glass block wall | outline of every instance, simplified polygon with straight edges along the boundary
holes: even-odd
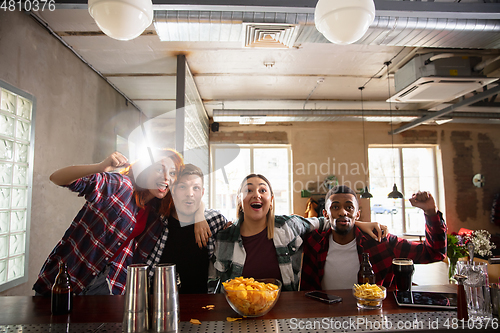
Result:
[[[30,95],[15,88],[0,80],[0,291],[4,290],[27,281],[29,226],[31,195],[33,131],[32,125],[34,110],[34,98]]]

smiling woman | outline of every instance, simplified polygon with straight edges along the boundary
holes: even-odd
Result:
[[[131,165],[122,154],[115,152],[99,163],[95,164],[71,166],[58,170],[51,175],[51,181],[85,197],[86,202],[62,238],[52,251],[43,266],[33,288],[38,295],[49,295],[61,261],[67,265],[74,293],[82,295],[108,294],[123,294],[126,282],[126,268],[134,262],[145,262],[147,254],[151,252],[162,230],[162,215],[168,215],[172,205],[172,200],[169,194],[170,187],[176,179],[176,172],[184,165],[182,157],[175,150],[163,150],[147,161],[139,161]],[[113,172],[116,168],[126,167],[121,173]]]
[[[274,193],[268,179],[261,174],[250,174],[244,178],[239,188],[237,196],[237,203],[238,219],[234,224],[217,234],[216,261],[214,265],[218,275],[223,281],[240,276],[258,278],[274,278],[282,281],[283,290],[298,290],[300,279],[303,237],[310,232],[317,229],[322,230],[325,226],[325,218],[306,218],[296,215],[274,215],[275,206]],[[369,229],[375,226],[370,223],[362,223]]]

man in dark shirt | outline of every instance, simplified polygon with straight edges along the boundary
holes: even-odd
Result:
[[[203,174],[200,168],[188,163],[178,176],[176,181],[171,189],[172,197],[176,208],[168,219],[167,225],[159,243],[163,242],[164,246],[157,244],[154,254],[158,259],[160,263],[174,263],[181,282],[179,292],[184,294],[193,293],[207,293],[207,285],[210,260],[213,254],[214,235],[226,225],[227,221],[219,212],[206,209],[204,213],[212,235],[209,240],[207,246],[199,247],[196,242],[194,230],[195,214],[200,207],[204,192],[203,185]],[[150,258],[152,262],[158,263],[154,258]]]

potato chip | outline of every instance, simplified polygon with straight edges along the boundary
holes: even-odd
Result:
[[[244,318],[238,318],[228,317],[225,319],[229,322],[233,322],[238,320],[242,320]]]
[[[354,296],[358,299],[358,303],[365,306],[378,307],[382,306],[382,300],[385,299],[385,289],[375,284],[369,284],[367,283],[362,285],[354,284],[353,292]]]
[[[201,322],[197,319],[191,319],[190,322],[192,324],[201,325]]]
[[[354,287],[355,291],[354,295],[357,297],[365,299],[379,299],[384,298],[384,290],[379,286],[375,284],[369,284],[368,283],[361,285],[355,284]]]
[[[222,283],[224,287],[228,300],[238,309],[240,314],[253,316],[263,313],[271,307],[279,294],[279,287],[275,284],[256,281],[254,278],[248,278],[238,277]]]

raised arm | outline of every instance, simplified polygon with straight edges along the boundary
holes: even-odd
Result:
[[[55,184],[60,186],[63,185],[69,185],[78,179],[92,174],[111,171],[117,168],[127,165],[127,158],[118,152],[114,152],[104,160],[100,163],[84,165],[76,165],[63,168],[56,171],[50,176],[50,180]]]
[[[432,217],[430,216],[434,216],[437,214],[437,210],[434,199],[430,193],[430,192],[423,191],[425,192],[418,191],[420,192],[415,193],[409,200],[412,206],[417,207],[422,209],[427,216]]]
[[[426,237],[424,243],[413,242],[393,236],[389,241],[394,247],[394,253],[395,257],[404,257],[411,258],[416,263],[428,263],[443,260],[446,254],[447,240],[446,232],[447,228],[440,212],[438,212],[432,195],[428,192],[416,192],[409,201],[415,207],[419,207],[424,211],[426,223],[425,230]]]

